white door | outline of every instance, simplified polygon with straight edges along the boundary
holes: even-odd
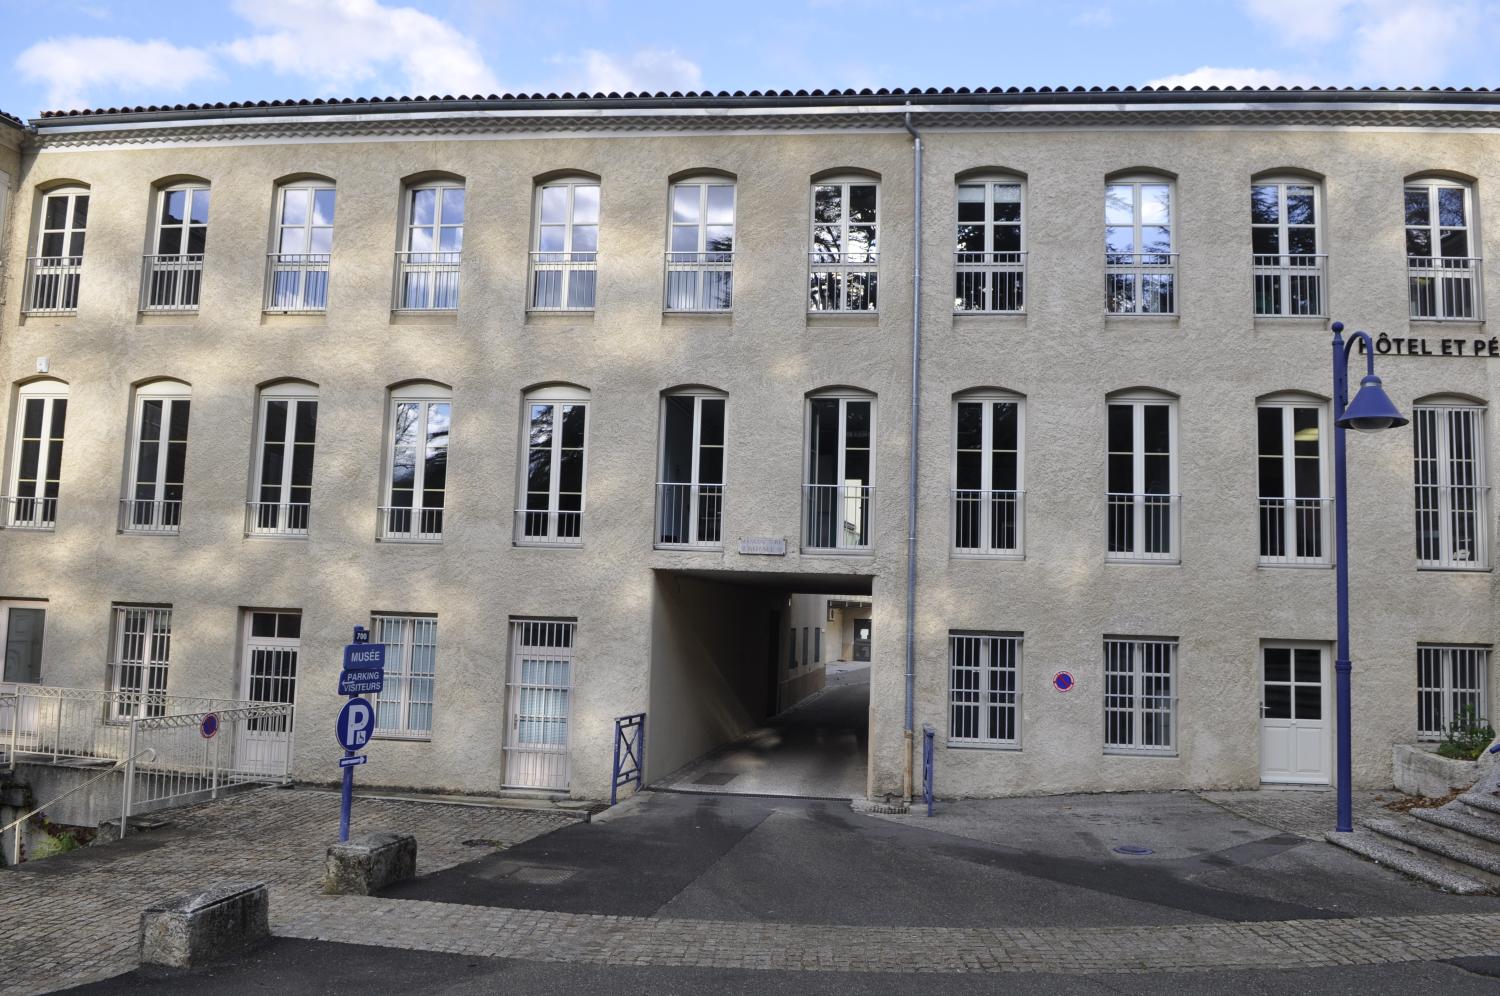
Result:
[[[1329,784],[1331,780],[1331,752],[1332,712],[1330,706],[1328,648],[1317,644],[1273,643],[1262,647],[1261,756],[1261,778],[1263,782],[1317,784]]]
[[[4,654],[0,667],[0,692],[16,692],[19,686],[40,684],[46,602],[0,601],[0,653]],[[28,697],[21,701],[20,727],[16,737],[18,745],[35,739],[38,729],[40,701],[36,698]],[[9,734],[17,720],[11,708],[0,708],[0,732]]]
[[[300,612],[249,611],[246,623],[243,698],[255,702],[293,705],[300,648]],[[278,775],[286,773],[292,731],[292,716],[247,719],[235,732],[235,767],[239,770]]]

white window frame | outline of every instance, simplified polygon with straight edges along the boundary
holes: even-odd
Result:
[[[297,680],[301,662],[301,629],[302,614],[299,609],[247,609],[242,610],[243,644],[243,667],[241,694],[244,701],[281,705],[291,705],[295,711]],[[251,717],[247,722],[247,730],[254,733],[283,734],[290,732],[292,717]],[[277,673],[257,673],[256,660],[260,652],[275,655],[279,664],[290,663],[289,673],[284,667],[277,668]],[[254,616],[275,616],[275,634],[271,636],[254,635]],[[298,636],[281,636],[281,617],[295,617],[298,621]]]
[[[874,543],[877,464],[878,416],[876,395],[860,393],[822,392],[806,398],[803,454],[802,553],[861,553],[871,551]],[[806,480],[813,475],[813,406],[816,401],[838,401],[836,483],[829,485]],[[848,430],[848,405],[860,402],[869,403],[868,476],[863,485],[847,484]],[[815,509],[824,507],[823,492],[812,489],[827,487],[840,489],[833,499],[843,510],[838,514],[835,541],[832,545],[814,544]],[[852,502],[856,519],[865,519],[866,543],[846,542],[846,526]],[[865,493],[853,497],[847,492],[850,487],[860,487]]]
[[[1490,490],[1487,465],[1488,407],[1470,402],[1437,398],[1413,404],[1413,451],[1414,497],[1418,525],[1416,540],[1418,568],[1425,570],[1488,571],[1492,561]],[[1467,454],[1455,452],[1454,422],[1460,419],[1469,421],[1472,450]],[[1463,514],[1468,520],[1470,555],[1461,555],[1456,518]],[[1456,483],[1455,468],[1467,466],[1473,483]],[[1424,515],[1436,524],[1436,529],[1425,542],[1421,525]],[[1433,480],[1422,482],[1422,464],[1431,464]],[[1430,439],[1433,453],[1424,452],[1424,440]]]
[[[954,314],[1024,314],[1027,249],[1027,192],[1025,179],[1019,176],[995,173],[961,178],[955,185],[955,287]],[[966,203],[962,199],[964,189],[975,187],[983,189],[984,221],[964,222],[958,218],[959,204]],[[995,204],[1004,202],[996,199],[996,187],[1016,187],[1019,218],[1016,222],[995,221]],[[977,252],[958,249],[957,232],[976,224],[983,230],[983,248]],[[1018,233],[1018,250],[995,249],[994,231],[997,226],[1015,227]],[[978,301],[978,307],[967,306]]]
[[[1020,749],[1022,740],[1022,699],[1023,635],[1013,632],[954,631],[948,634],[948,697],[947,745],[952,748]],[[990,735],[992,729],[1002,730],[1008,725],[1012,736]],[[960,674],[970,675],[973,681],[960,684]],[[965,714],[965,722],[959,723],[960,709]],[[1003,687],[1008,674],[1010,688]]]
[[[570,786],[571,758],[575,720],[574,709],[578,662],[578,627],[575,619],[510,618],[511,649],[507,687],[507,711],[503,787],[566,792]],[[545,730],[561,722],[562,738],[545,737],[539,740],[522,740],[522,733],[529,729]],[[567,677],[566,682],[549,681],[548,664],[564,664]],[[537,680],[534,672],[528,681],[527,662],[544,665],[543,680]],[[523,707],[536,710],[522,714]]]
[[[529,392],[523,400],[521,423],[520,461],[514,541],[517,546],[577,547],[582,545],[587,504],[589,461],[589,442],[593,412],[590,394],[586,389],[554,385]],[[530,431],[532,407],[553,406],[554,412],[550,449],[548,505],[546,509],[528,509],[529,482],[528,467],[531,448]],[[561,509],[561,457],[563,449],[563,428],[560,409],[565,406],[582,406],[584,414],[581,477],[577,511]],[[576,515],[578,526],[572,534],[563,525],[565,516]],[[545,531],[537,532],[533,527],[538,514],[545,515]]]
[[[666,274],[664,280],[664,312],[727,312],[732,310],[734,245],[737,237],[738,194],[736,181],[731,178],[709,174],[686,177],[673,182],[669,188],[666,258]],[[731,199],[729,223],[710,223],[708,219],[710,189],[729,189]],[[691,188],[697,189],[697,221],[677,221],[677,194]],[[729,228],[730,249],[712,249],[708,247],[707,230],[711,228]],[[690,250],[675,248],[678,230],[693,230],[695,234],[694,248]]]
[[[1164,175],[1142,174],[1108,179],[1105,184],[1104,219],[1106,278],[1106,314],[1110,316],[1177,316],[1180,310],[1180,291],[1178,276],[1178,193],[1175,179]],[[1108,221],[1110,190],[1116,187],[1132,187],[1132,251],[1128,253],[1112,252],[1108,247],[1108,229],[1124,225]],[[1146,224],[1143,219],[1142,187],[1166,187],[1168,196],[1168,212],[1166,225]],[[1146,252],[1142,250],[1142,230],[1148,228],[1166,227],[1168,231],[1168,248],[1166,252]],[[1128,277],[1132,288],[1131,308],[1123,309],[1117,307],[1116,281]],[[1155,281],[1164,276],[1168,294],[1152,293],[1151,299],[1159,304],[1165,301],[1165,306],[1147,308],[1146,281],[1148,277]]]
[[[397,253],[397,269],[392,310],[399,312],[454,312],[458,309],[464,234],[467,218],[467,189],[463,180],[442,179],[408,185],[404,191],[400,243]],[[431,223],[416,224],[415,207],[419,192],[434,191],[434,211]],[[445,202],[454,190],[462,195],[462,219],[457,223],[444,223],[443,216]],[[420,230],[431,231],[433,241],[430,250],[413,248],[414,233]],[[442,249],[444,233],[457,231],[458,249]]]
[[[438,673],[438,619],[437,615],[394,613],[373,613],[371,619],[372,641],[386,644],[386,667],[382,691],[376,695],[376,727],[373,735],[378,739],[431,740],[436,713]],[[431,671],[416,671],[416,651],[430,649]],[[419,694],[423,683],[431,695],[424,699]],[[425,707],[427,719],[425,728],[420,722],[421,712]],[[394,711],[399,720],[394,723],[384,721]]]
[[[0,499],[4,504],[3,524],[6,528],[55,530],[57,504],[60,499],[60,467],[52,466],[51,444],[55,442],[65,451],[66,419],[70,388],[63,382],[52,378],[25,383],[18,388],[6,496]],[[32,438],[25,435],[27,409],[34,403],[41,405],[41,435],[35,438],[38,452],[35,476],[31,481],[33,495],[21,496],[22,484],[20,477],[25,443]],[[58,401],[62,403],[62,435],[53,436]],[[60,465],[62,452],[57,456]]]
[[[855,175],[823,177],[812,182],[809,189],[808,239],[810,268],[809,279],[808,312],[813,314],[834,313],[879,314],[879,263],[883,209],[882,182],[871,176]],[[873,186],[875,191],[875,222],[850,222],[850,188],[856,186]],[[820,222],[817,217],[817,191],[826,187],[840,187],[840,217],[837,223]],[[849,248],[850,227],[873,228],[872,251],[851,252]],[[825,260],[829,253],[818,248],[816,233],[819,228],[837,228],[838,242],[837,260]],[[827,297],[819,292],[819,275],[835,278],[838,288],[838,299],[834,307],[822,307],[818,304]],[[864,307],[850,307],[849,280],[854,274],[865,278]]]
[[[1482,245],[1476,216],[1473,184],[1461,180],[1428,176],[1405,180],[1403,187],[1403,250],[1407,258],[1409,314],[1413,321],[1453,321],[1480,322],[1484,318],[1483,260],[1478,254]],[[1440,190],[1461,190],[1465,223],[1460,226],[1441,224]],[[1427,199],[1428,223],[1424,225],[1406,224],[1406,200],[1415,190],[1424,192]],[[1442,233],[1446,230],[1464,232],[1466,248],[1464,256],[1447,256],[1443,254]],[[1414,230],[1425,230],[1428,238],[1427,254],[1413,254],[1409,234]]]
[[[193,181],[159,187],[156,191],[155,215],[149,252],[146,257],[142,291],[141,311],[150,312],[195,312],[201,304],[202,276],[210,218],[206,213],[203,223],[193,222],[194,204],[206,199],[211,210],[212,189],[209,184]],[[166,205],[175,193],[184,193],[184,208],[181,222],[168,225],[165,218]],[[169,229],[176,232],[176,251],[163,251],[162,238]],[[191,250],[191,232],[197,227],[203,230],[203,244],[199,253]]]
[[[333,181],[315,178],[286,182],[278,186],[268,259],[265,311],[273,313],[321,313],[327,310],[328,283],[337,204],[337,188]],[[305,192],[307,200],[304,221],[298,225],[286,222],[286,202],[288,193]],[[318,194],[326,191],[334,196],[333,212],[326,224],[316,224]],[[327,231],[327,249],[314,248],[314,232]],[[293,249],[283,245],[286,233],[299,231],[302,235]]]
[[[187,469],[187,449],[191,427],[191,388],[186,384],[174,381],[157,381],[137,387],[131,430],[126,488],[128,493],[122,499],[121,532],[129,533],[175,534],[179,531],[185,496]],[[162,401],[161,437],[157,440],[156,468],[142,468],[140,462],[144,413],[146,403]],[[178,442],[184,447],[183,482],[166,482],[170,446]],[[188,405],[187,434],[180,440],[172,440],[171,433],[173,415],[179,405]],[[151,484],[152,493],[150,498],[138,497],[140,484]],[[149,514],[142,518],[138,502],[150,502]],[[149,481],[143,481],[140,475],[143,469],[150,470],[152,475]],[[181,496],[176,499],[167,497],[174,486]]]
[[[1173,638],[1117,637],[1104,638],[1104,754],[1154,756],[1177,756],[1180,730],[1177,693],[1178,671],[1178,640]],[[1158,668],[1151,675],[1160,676],[1161,655],[1165,656],[1168,695],[1145,695],[1141,687],[1146,662],[1144,656],[1148,650],[1158,656],[1149,663]],[[1143,732],[1145,717],[1167,716],[1166,743],[1146,744]],[[1130,741],[1111,740],[1111,716],[1129,716]],[[1129,693],[1111,691],[1110,683],[1114,675],[1129,675]],[[1123,655],[1119,648],[1130,648]]]
[[[723,502],[727,467],[728,413],[727,394],[715,391],[675,391],[662,396],[659,431],[656,546],[665,548],[698,547],[720,548],[723,544]],[[690,479],[684,482],[667,481],[666,455],[668,407],[673,398],[691,399],[693,403],[691,444]],[[702,443],[704,401],[716,401],[724,406],[721,421],[723,436],[720,445]],[[701,480],[701,458],[705,447],[720,449],[720,481],[705,483]],[[713,516],[717,524],[716,536],[700,536],[700,527],[705,524],[704,515]],[[669,526],[674,527],[674,534],[686,536],[681,540],[667,540]],[[685,517],[686,530],[676,531],[675,526]]]
[[[109,686],[112,694],[111,720],[116,721],[165,715],[170,673],[172,607],[118,603],[113,608],[114,622]],[[141,631],[132,634],[128,625],[133,619],[142,622]],[[126,667],[137,669],[136,680],[127,683]],[[139,648],[126,640],[129,635],[140,637]]]
[[[298,447],[304,447],[316,454],[316,415],[318,407],[318,390],[314,385],[298,382],[288,382],[267,387],[260,392],[254,463],[247,512],[246,535],[305,539],[309,533],[311,497],[310,492],[306,503],[292,502],[292,474]],[[264,485],[265,456],[268,443],[282,446],[281,479],[278,485]],[[270,405],[274,402],[287,402],[284,439],[268,440]],[[314,437],[310,443],[296,442],[297,421],[303,406],[312,406],[314,414]],[[267,486],[276,488],[275,501],[267,502],[263,496]],[[311,492],[312,481],[307,486]]]
[[[23,293],[23,312],[27,314],[74,314],[77,310],[81,266],[86,245],[87,206],[84,211],[85,220],[82,225],[77,223],[79,200],[91,201],[91,190],[85,186],[69,185],[42,192],[33,255],[27,261],[28,270]],[[49,203],[56,199],[66,199],[62,226],[48,227]],[[48,236],[60,236],[60,252],[48,254],[45,250]],[[0,223],[4,221],[4,212],[0,209]],[[0,208],[5,205],[0,195]]]
[[[1327,315],[1326,257],[1323,241],[1323,223],[1324,211],[1322,182],[1310,178],[1293,176],[1275,176],[1251,180],[1252,209],[1251,224],[1254,279],[1254,310],[1256,317],[1319,318]],[[1312,192],[1313,224],[1293,224],[1288,221],[1287,199],[1289,188],[1307,188]],[[1277,222],[1254,221],[1255,188],[1275,187],[1277,199]],[[1310,229],[1314,232],[1314,250],[1312,254],[1289,252],[1289,229]],[[1254,247],[1254,232],[1262,230],[1276,230],[1278,253],[1258,253]],[[1264,310],[1262,305],[1274,291],[1277,306],[1275,310]],[[1308,302],[1300,307],[1293,307],[1296,300]]]
[[[46,629],[49,604],[47,600],[0,599],[0,690],[12,691],[23,685],[40,685],[45,684],[44,674],[46,669]],[[3,655],[7,652],[9,645],[10,614],[13,609],[42,611],[42,656],[39,663],[36,682],[23,682],[5,679]],[[14,722],[14,712],[10,721]],[[22,724],[26,721],[23,715]]]
[[[1333,545],[1329,445],[1331,423],[1326,402],[1310,397],[1286,394],[1270,396],[1257,401],[1256,412],[1258,523],[1258,547],[1259,565],[1267,567],[1331,567]],[[1295,452],[1295,413],[1299,409],[1311,409],[1317,413],[1319,495],[1313,496],[1260,494],[1260,461],[1276,458],[1281,461],[1282,491],[1296,490],[1296,465],[1299,458]],[[1262,410],[1279,413],[1282,453],[1278,455],[1259,453],[1259,421]],[[1307,552],[1297,537],[1310,534],[1317,536],[1317,552]],[[1267,544],[1268,531],[1278,532],[1275,543]]]
[[[536,185],[534,197],[534,216],[527,298],[528,311],[561,311],[590,312],[596,308],[598,290],[597,267],[603,228],[602,185],[600,179],[581,175],[557,178]],[[555,189],[565,189],[564,222],[543,222],[543,208],[546,191]],[[579,221],[576,215],[577,193],[580,188],[593,188],[596,192],[597,215],[594,221]],[[595,228],[595,249],[574,249],[576,228]],[[563,229],[563,247],[559,250],[543,250],[542,245],[544,229]],[[541,296],[542,274],[557,274],[556,282],[548,280],[549,292],[544,303]],[[574,302],[574,285],[584,273],[582,281],[587,290]],[[556,287],[555,303],[550,289]]]
[[[1106,563],[1179,564],[1181,559],[1181,496],[1179,492],[1180,453],[1178,399],[1163,393],[1127,392],[1109,396],[1106,400],[1105,444],[1107,457],[1114,454],[1109,448],[1108,409],[1117,405],[1132,407],[1132,472],[1133,488],[1131,493],[1108,492],[1108,459],[1106,463]],[[1144,408],[1151,405],[1165,405],[1168,410],[1170,488],[1166,494],[1145,493]],[[1161,508],[1162,502],[1148,500],[1166,498],[1165,506],[1170,514],[1169,549],[1164,552],[1145,551],[1147,506]],[[1132,519],[1132,549],[1128,551],[1110,551],[1108,529],[1110,518],[1128,497]]]
[[[1006,559],[1024,558],[1025,492],[1025,398],[1012,392],[980,391],[962,393],[954,397],[952,409],[953,425],[950,448],[950,484],[952,491],[951,507],[950,549],[954,557],[976,557]],[[996,491],[993,478],[994,436],[994,408],[995,404],[1012,404],[1016,411],[1016,487],[1014,491]],[[981,488],[976,491],[959,487],[959,452],[960,409],[963,404],[979,404],[982,410],[981,473]],[[1015,539],[1011,546],[995,545],[992,527],[997,516],[1010,518]],[[971,537],[960,516],[960,510],[968,501],[977,503],[978,537]],[[964,542],[972,538],[978,541],[972,544]]]
[[[378,515],[379,539],[384,542],[441,542],[451,508],[448,501],[447,456],[451,454],[454,408],[451,389],[425,382],[404,385],[390,391],[387,405],[382,504]],[[445,451],[445,473],[441,505],[428,507],[425,503],[426,487],[426,455],[430,422],[433,406],[448,405],[448,430],[442,447]],[[397,419],[402,405],[418,405],[414,447],[416,451],[409,506],[396,506],[395,466],[398,437]]]
[[[1474,706],[1476,720],[1485,721],[1489,719],[1490,648],[1486,646],[1418,644],[1418,739],[1423,740],[1441,740],[1464,706]],[[1423,718],[1434,712],[1438,714],[1439,724],[1435,729]],[[1466,668],[1472,681],[1459,680]]]

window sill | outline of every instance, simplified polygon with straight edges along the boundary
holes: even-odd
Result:
[[[1104,756],[1175,759],[1179,757],[1177,749],[1163,750],[1144,748],[1106,747],[1103,751]]]
[[[970,750],[992,752],[1003,752],[1018,753],[1022,750],[1020,742],[997,742],[993,743],[947,740],[944,746],[949,750]]]
[[[713,544],[680,544],[658,543],[654,545],[654,549],[667,552],[680,552],[691,553],[695,552],[722,553],[724,549],[723,543]]]
[[[950,558],[954,560],[985,561],[997,561],[1020,562],[1026,559],[1024,552],[1000,552],[992,553],[950,550]]]
[[[122,529],[117,531],[117,535],[133,537],[170,537],[175,538],[180,536],[180,530],[176,529],[168,530],[164,529],[160,530],[142,530]]]
[[[1491,572],[1492,568],[1485,566],[1428,565],[1418,564],[1417,568],[1418,572],[1468,574],[1481,574]]]
[[[1332,569],[1334,565],[1330,562],[1306,563],[1274,563],[1258,562],[1257,568],[1271,571],[1294,570],[1305,570],[1322,571]]]
[[[1136,324],[1158,325],[1176,327],[1180,325],[1180,314],[1159,314],[1155,313],[1143,314],[1117,313],[1105,313],[1104,318],[1106,326],[1117,325],[1122,326]]]
[[[1114,557],[1105,556],[1105,565],[1138,566],[1173,567],[1181,566],[1181,558],[1167,559],[1141,559]]]
[[[821,311],[806,313],[806,324],[807,328],[833,328],[846,327],[855,328],[878,327],[880,319],[879,313],[874,311]]]
[[[19,325],[48,324],[59,327],[73,324],[78,316],[77,309],[68,311],[54,312],[21,313]]]
[[[55,525],[39,525],[9,524],[2,527],[4,531],[11,532],[36,533],[41,533],[50,534],[56,531]]]
[[[416,743],[432,743],[432,734],[411,734],[396,732],[385,732],[377,731],[370,736],[374,740]]]
[[[538,311],[528,310],[525,315],[524,324],[530,326],[565,326],[592,325],[595,320],[595,309],[577,309],[575,310],[550,310]]]
[[[286,542],[308,541],[309,533],[278,533],[249,531],[245,534],[244,539]]]
[[[513,547],[520,549],[553,550],[576,550],[584,548],[582,542],[545,542],[513,540]]]
[[[449,326],[456,325],[458,313],[456,309],[446,310],[396,310],[391,313],[390,324],[394,326]]]
[[[199,314],[197,309],[178,311],[154,311],[138,312],[136,325],[141,326],[168,326],[193,324],[198,320]]]
[[[662,325],[667,326],[695,326],[715,328],[731,328],[733,324],[733,312],[728,310],[710,311],[671,310],[662,312]]]
[[[1029,316],[1024,312],[954,312],[952,318],[953,331],[988,331],[997,328],[1026,328]]]
[[[261,326],[266,327],[327,327],[327,314],[325,310],[316,312],[263,312],[261,318]]]
[[[874,548],[816,548],[800,547],[799,553],[806,556],[823,557],[841,556],[866,557],[874,557]]]
[[[1484,317],[1472,318],[1446,318],[1409,316],[1410,325],[1419,326],[1441,325],[1482,326],[1486,323]]]
[[[377,537],[376,542],[380,544],[399,546],[434,546],[441,545],[443,541],[442,537],[430,538]]]
[[[1325,315],[1314,316],[1264,315],[1256,314],[1253,320],[1253,328],[1261,330],[1273,330],[1304,331],[1314,328],[1325,331],[1329,325],[1329,317]]]

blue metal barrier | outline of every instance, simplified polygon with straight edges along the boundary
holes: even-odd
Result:
[[[618,787],[633,783],[638,791],[643,785],[644,755],[644,734],[645,712],[616,718],[615,725],[614,752],[610,804],[616,804]]]
[[[935,732],[933,727],[929,724],[923,724],[923,758],[922,762],[923,784],[922,794],[928,817],[932,816],[934,811],[934,746]]]

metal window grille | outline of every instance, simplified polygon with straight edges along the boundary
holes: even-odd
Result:
[[[1175,683],[1177,644],[1175,640],[1141,640],[1107,639],[1104,644],[1105,668],[1105,750],[1110,753],[1170,753],[1175,751],[1176,702]]]
[[[252,611],[248,614],[245,653],[245,700],[271,704],[295,704],[296,681],[300,651],[300,612]],[[283,735],[290,732],[292,713],[272,713],[250,717],[247,721],[246,733]]]
[[[67,406],[66,397],[27,395],[24,388],[18,409],[16,448],[12,466],[11,494],[3,498],[3,525],[8,528],[51,530],[55,525]]]
[[[1484,456],[1484,408],[1421,406],[1413,410],[1416,544],[1419,567],[1450,569],[1486,569],[1490,563],[1489,512],[1489,491]]]
[[[815,184],[812,193],[811,249],[809,255],[809,310],[815,312],[838,311],[874,311],[878,309],[879,272],[878,233],[879,185],[871,182],[834,182]]]
[[[1017,635],[951,633],[949,637],[949,725],[948,742],[952,745],[987,745],[1018,746],[1020,741],[1020,659],[1021,637]]]
[[[437,634],[437,618],[428,616],[392,615],[376,615],[371,618],[374,641],[387,645],[384,683],[376,702],[376,732],[384,735],[426,738],[431,735],[435,697]]]
[[[1267,404],[1258,408],[1259,562],[1265,566],[1325,566],[1331,563],[1331,499],[1325,497],[1326,448],[1324,408],[1315,405]]]
[[[505,787],[566,791],[570,781],[571,705],[574,676],[576,622],[557,620],[512,620],[510,675],[508,686],[509,723],[506,735]]]
[[[162,716],[165,711],[171,640],[171,609],[117,605],[115,609],[115,652],[112,664],[112,689],[117,695],[113,702],[113,720]]]
[[[1475,719],[1487,719],[1489,668],[1489,652],[1488,648],[1448,646],[1423,646],[1418,648],[1418,737],[1424,739],[1440,739],[1454,721],[1463,718],[1466,709],[1471,709]]]

